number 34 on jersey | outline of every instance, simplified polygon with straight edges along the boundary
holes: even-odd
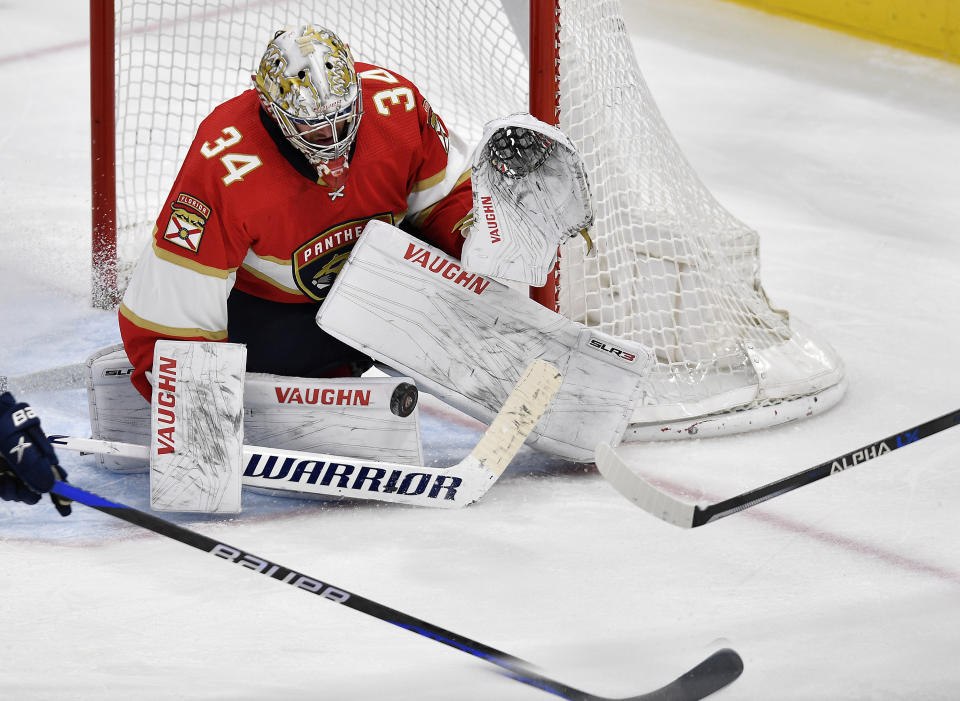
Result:
[[[225,166],[227,173],[222,179],[224,185],[228,186],[235,182],[242,181],[244,176],[263,165],[261,160],[256,154],[245,154],[233,152],[225,153],[223,152],[239,143],[243,138],[240,132],[233,126],[229,126],[222,130],[223,136],[216,139],[213,143],[205,142],[200,149],[201,154],[208,159],[219,156],[221,163]]]

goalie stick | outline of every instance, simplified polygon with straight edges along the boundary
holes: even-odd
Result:
[[[530,663],[477,641],[301,573],[142,511],[106,499],[68,483],[57,481],[52,492],[56,494],[213,555],[282,582],[472,655],[499,667],[504,675],[562,698],[580,701],[607,701],[607,697],[598,696],[564,684],[534,671]],[[742,660],[734,650],[725,648],[714,653],[683,675],[654,691],[627,698],[622,701],[692,701],[703,698],[728,685],[739,677],[743,668]]]
[[[596,465],[603,476],[623,495],[642,509],[666,522],[685,528],[695,528],[747,509],[808,484],[841,472],[956,425],[960,422],[960,408],[931,420],[895,434],[761,487],[704,507],[681,501],[657,488],[631,470],[610,445],[599,444],[596,453]]]
[[[353,458],[244,445],[243,454],[246,462],[242,482],[246,486],[326,496],[376,500],[428,507],[457,508],[471,504],[481,498],[498,479],[529,435],[560,387],[562,376],[550,363],[536,359],[530,364],[477,444],[466,458],[451,467],[441,468],[362,460]],[[49,440],[55,447],[82,452],[149,459],[149,446],[57,435],[50,435]]]

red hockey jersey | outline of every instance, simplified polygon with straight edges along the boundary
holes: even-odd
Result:
[[[459,258],[463,240],[459,230],[472,208],[468,150],[446,127],[414,85],[402,76],[375,65],[356,63],[362,91],[363,115],[345,179],[321,175],[275,130],[252,88],[218,107],[201,124],[156,223],[152,245],[141,257],[119,309],[120,330],[128,357],[134,365],[133,383],[146,398],[151,390],[145,375],[152,365],[153,344],[159,337],[189,340],[227,340],[227,298],[233,288],[276,302],[320,304],[368,220],[376,218],[397,225],[406,218],[426,241]]]

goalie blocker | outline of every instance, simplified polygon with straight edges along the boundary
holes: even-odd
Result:
[[[316,322],[328,333],[415,379],[420,388],[488,424],[525,367],[536,358],[556,366],[564,378],[559,391],[527,442],[534,448],[575,461],[590,462],[597,442],[619,443],[635,406],[642,394],[642,383],[653,359],[642,345],[614,339],[554,313],[500,282],[464,270],[457,260],[381,221],[369,222],[318,313]]]

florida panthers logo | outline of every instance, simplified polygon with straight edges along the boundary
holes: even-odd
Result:
[[[392,213],[383,213],[366,218],[353,220],[338,224],[317,235],[294,252],[292,259],[293,275],[299,289],[310,299],[321,302],[325,299],[337,275],[342,268],[367,223],[375,218],[392,225],[394,221]]]

